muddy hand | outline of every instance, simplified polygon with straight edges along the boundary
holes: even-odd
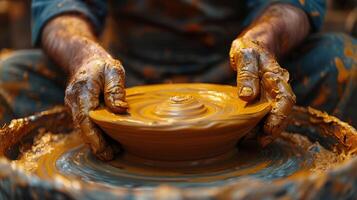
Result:
[[[75,126],[80,129],[85,143],[89,145],[93,153],[101,160],[111,160],[116,152],[115,146],[109,145],[101,131],[90,119],[88,116],[89,111],[97,108],[99,104],[101,92],[104,94],[105,105],[110,108],[112,112],[119,113],[125,112],[127,108],[127,104],[125,101],[125,89],[124,91],[125,73],[123,67],[119,61],[109,58],[96,58],[83,62],[70,77],[70,81],[65,92],[65,103],[71,110]]]
[[[262,96],[268,98],[272,103],[272,110],[268,115],[264,123],[264,133],[258,137],[260,143],[264,146],[270,143],[283,131],[287,124],[286,119],[295,103],[295,96],[288,82],[289,78],[289,74],[285,69],[281,68],[273,56],[257,42],[242,38],[237,38],[232,44],[230,52],[230,60],[232,68],[237,71],[237,85],[239,98],[246,101],[251,102]]]

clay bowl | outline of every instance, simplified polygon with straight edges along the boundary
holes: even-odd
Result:
[[[224,154],[233,150],[238,140],[247,134],[270,110],[270,103],[266,101],[260,101],[250,105],[238,98],[236,88],[231,86],[207,84],[163,84],[159,85],[142,86],[126,89],[127,101],[129,105],[128,113],[123,115],[113,114],[108,109],[103,108],[90,112],[91,119],[103,129],[105,133],[120,143],[124,149],[126,153],[144,159],[163,161],[177,161],[194,160],[210,158]]]

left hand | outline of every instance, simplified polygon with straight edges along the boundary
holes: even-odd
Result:
[[[65,103],[70,109],[72,114],[75,127],[81,130],[81,135],[84,143],[85,143],[90,147],[92,151],[100,160],[107,161],[112,160],[119,151],[118,144],[111,143],[112,140],[105,136],[99,128],[93,123],[89,117],[89,112],[97,108],[100,102],[100,96],[103,95],[105,104],[113,113],[124,113],[128,106],[125,100],[125,91],[124,87],[125,77],[125,71],[120,61],[107,56],[88,58],[83,57],[81,64],[75,67],[72,73],[70,73],[70,79],[65,92]]]
[[[260,43],[249,39],[240,37],[233,41],[230,51],[230,62],[231,66],[237,73],[237,82],[238,94],[241,99],[248,102],[252,102],[258,98],[262,97],[266,98],[272,102],[272,109],[265,120],[263,129],[264,133],[257,138],[263,147],[272,142],[283,131],[287,124],[286,118],[289,115],[296,100],[295,96],[288,82],[289,78],[289,74],[288,71],[280,67],[274,56]]]

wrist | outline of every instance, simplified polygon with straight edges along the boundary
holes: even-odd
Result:
[[[99,45],[95,36],[93,33],[91,25],[86,19],[78,15],[72,14],[65,14],[57,17],[51,20],[44,28],[42,35],[42,46],[46,53],[62,68],[71,75],[82,65],[83,65],[87,62],[96,58],[100,58],[104,59],[111,58],[109,54]]]
[[[69,62],[69,66],[68,64],[70,74],[74,74],[77,70],[79,68],[86,65],[91,66],[87,64],[90,63],[96,60],[111,60],[112,58],[110,54],[100,45],[96,42],[90,39],[86,38],[82,38],[79,36],[80,37],[75,37],[71,39],[74,40],[76,44],[72,46],[77,50],[72,51],[74,52],[73,56],[70,57]]]
[[[253,23],[242,35],[242,37],[248,39],[259,42],[263,46],[272,54],[278,57],[285,54],[293,47],[300,43],[307,35],[310,29],[310,25],[307,17],[305,13],[300,9],[288,4],[277,3],[270,6],[264,11],[260,17],[256,19]]]
[[[271,29],[268,25],[260,24],[247,30],[245,33],[240,36],[241,38],[259,43],[261,47],[272,55],[274,56],[279,55],[279,49],[277,45],[278,43],[277,39],[278,39],[277,34],[272,31],[268,31]]]

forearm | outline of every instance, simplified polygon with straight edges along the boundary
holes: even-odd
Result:
[[[50,21],[44,28],[42,35],[42,46],[46,53],[61,67],[67,72],[72,73],[76,70],[76,67],[81,65],[82,63],[91,58],[98,57],[111,57],[97,42],[97,40],[92,30],[91,24],[85,19],[77,15],[70,14],[72,15],[65,15],[57,17]]]
[[[300,10],[300,9],[288,4],[274,4],[267,8],[260,17],[256,19],[254,23],[244,31],[241,37],[256,41],[263,45],[269,52],[278,57],[285,54],[295,46],[299,44],[308,34],[310,30],[310,24],[307,16],[304,11]]]

